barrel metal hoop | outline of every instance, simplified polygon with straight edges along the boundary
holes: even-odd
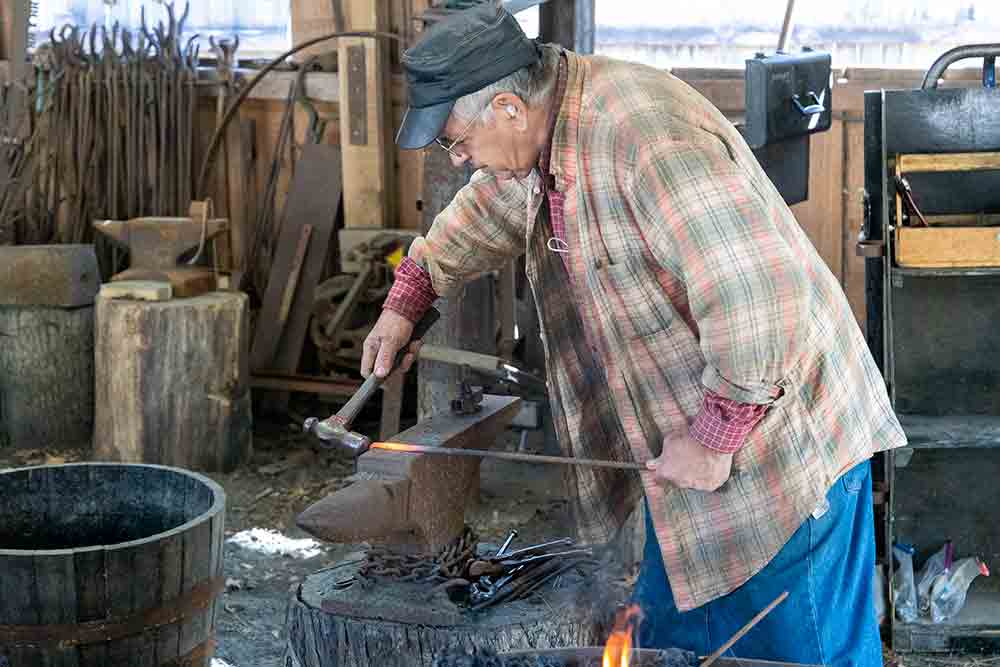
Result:
[[[183,595],[166,602],[156,608],[125,616],[73,624],[0,625],[0,642],[17,646],[54,646],[62,648],[113,641],[141,634],[149,630],[177,623],[209,607],[214,598],[223,590],[225,585],[222,576],[202,582]]]

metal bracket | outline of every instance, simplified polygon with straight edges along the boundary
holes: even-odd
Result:
[[[482,387],[474,390],[467,382],[463,381],[460,386],[459,396],[451,401],[451,410],[453,414],[464,415],[474,414],[482,409],[483,393]]]
[[[346,102],[349,110],[349,118],[350,140],[352,145],[368,145],[367,114],[367,93],[366,50],[363,44],[347,46],[347,53],[348,57],[347,70],[349,98]]]

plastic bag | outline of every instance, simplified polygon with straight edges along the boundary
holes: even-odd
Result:
[[[989,576],[989,568],[977,557],[963,559],[954,564],[947,574],[936,579],[930,593],[930,610],[931,618],[934,623],[940,623],[957,615],[965,603],[968,589],[975,578],[980,575]]]
[[[874,604],[877,621],[880,627],[884,622],[886,613],[885,586],[885,578],[884,569],[881,564],[876,564],[873,575]]]
[[[918,614],[916,585],[914,581],[913,562],[914,548],[910,545],[897,543],[893,547],[893,555],[899,563],[899,568],[893,573],[892,584],[893,597],[896,615],[904,622],[913,622],[917,620]]]
[[[927,560],[917,577],[917,600],[920,614],[928,615],[930,611],[930,594],[935,581],[947,573],[950,568],[953,555],[953,546],[950,540],[945,542],[941,549]]]

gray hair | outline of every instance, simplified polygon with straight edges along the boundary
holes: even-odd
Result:
[[[464,96],[456,100],[451,113],[461,122],[470,122],[477,117],[486,125],[492,120],[493,114],[490,101],[497,95],[505,92],[515,94],[523,100],[528,107],[533,107],[541,103],[552,93],[556,82],[559,51],[551,46],[543,46],[541,60],[536,64],[525,67],[475,92]]]

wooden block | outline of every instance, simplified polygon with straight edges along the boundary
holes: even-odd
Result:
[[[985,152],[979,153],[901,154],[897,159],[901,173],[924,172],[978,171],[983,170],[1000,170],[1000,152]]]
[[[0,305],[76,307],[93,304],[100,287],[100,276],[96,254],[92,245],[68,245],[55,245],[0,246]]]
[[[975,228],[928,228],[897,227],[896,232],[896,256],[899,266],[915,268],[950,268],[995,267],[1000,266],[1000,228],[995,227]]]
[[[107,283],[102,286],[100,292],[100,297],[106,299],[129,299],[145,301],[167,301],[173,297],[171,283],[163,281],[138,281],[125,280]]]
[[[809,199],[791,207],[797,220],[833,274],[842,281],[843,237],[842,231],[843,217],[843,122],[835,119],[829,131],[812,135],[810,139],[810,164]]]

